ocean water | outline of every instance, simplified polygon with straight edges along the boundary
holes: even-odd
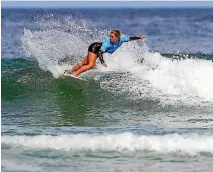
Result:
[[[2,9],[2,22],[1,85],[2,89],[1,106],[1,171],[90,171],[144,171],[148,172],[155,171],[200,171],[211,172],[213,168],[213,15],[213,9],[51,9]],[[89,81],[89,89],[81,92],[76,90],[63,80],[58,77],[63,71],[82,59],[86,55],[89,44],[95,41],[101,41],[109,35],[111,29],[121,29],[122,35],[135,36],[145,34],[150,37],[144,41],[134,41],[126,43],[113,54],[105,54],[104,58],[108,66],[104,68],[98,60],[94,69],[86,72],[80,76]]]

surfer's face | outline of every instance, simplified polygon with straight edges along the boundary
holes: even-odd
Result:
[[[110,33],[110,40],[113,44],[114,43],[118,41],[118,37],[116,37],[114,33]]]

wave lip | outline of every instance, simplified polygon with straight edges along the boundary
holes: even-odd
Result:
[[[16,147],[22,146],[34,149],[48,149],[70,151],[88,151],[86,150],[95,151],[117,151],[121,152],[126,151],[142,151],[146,150],[151,151],[155,151],[161,153],[179,153],[188,154],[193,156],[200,152],[204,152],[213,154],[213,135],[206,134],[202,135],[196,133],[194,134],[182,134],[184,135],[176,134],[171,134],[159,136],[160,135],[137,135],[127,132],[126,133],[116,134],[99,134],[101,135],[93,134],[76,134],[53,136],[48,135],[30,136],[2,136],[2,144],[10,145]]]

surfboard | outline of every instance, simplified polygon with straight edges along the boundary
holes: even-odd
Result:
[[[81,90],[82,91],[87,89],[89,84],[88,85],[88,81],[84,79],[70,75],[70,74],[65,73],[63,74],[59,77],[65,80],[75,88],[78,90]]]

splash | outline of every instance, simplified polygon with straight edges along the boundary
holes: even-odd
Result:
[[[24,33],[21,39],[24,52],[27,56],[35,57],[38,62],[41,69],[45,71],[50,71],[54,77],[58,77],[65,69],[70,68],[73,64],[79,62],[87,53],[88,45],[89,41],[100,40],[106,35],[106,31],[101,31],[95,28],[89,28],[85,20],[73,17],[74,16],[68,16],[58,19],[52,14],[47,13],[47,14],[41,17],[37,17],[38,21],[34,22],[39,25],[39,30],[33,31],[28,29],[24,29]]]
[[[86,50],[87,44],[74,35],[54,30],[50,31],[35,31],[33,32],[29,30],[24,30],[24,34],[22,38],[22,42],[23,48],[27,56],[32,56],[36,58],[39,64],[40,68],[44,70],[45,71],[49,71],[56,77],[72,64],[59,65],[59,62],[64,59],[66,58],[70,58],[71,64],[75,63],[78,59],[79,58],[83,56],[85,52],[82,50]]]
[[[116,92],[125,93],[127,97],[134,100],[144,98],[158,101],[162,104],[195,104],[199,105],[203,104],[205,105],[213,102],[213,64],[210,60],[196,59],[174,60],[170,58],[163,57],[160,53],[148,51],[145,44],[142,47],[137,44],[137,42],[129,42],[120,48],[115,54],[106,56],[106,61],[109,65],[108,69],[100,69],[103,71],[111,71],[111,70],[123,72],[123,78],[118,83],[114,80],[103,80],[101,84],[103,88],[111,91],[116,90]]]

